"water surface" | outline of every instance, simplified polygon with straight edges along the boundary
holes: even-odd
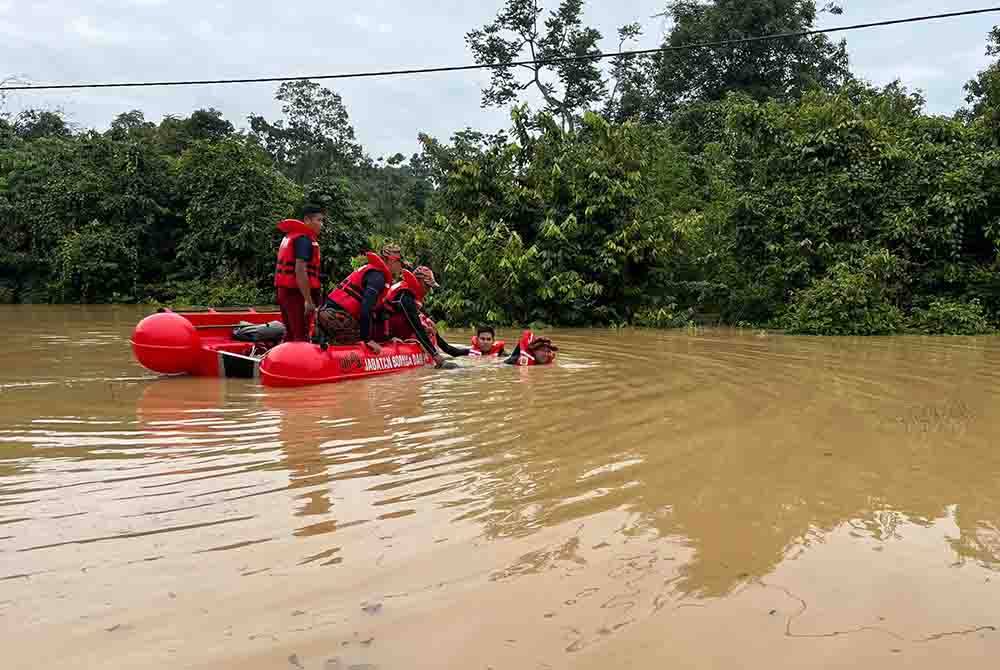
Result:
[[[275,392],[242,380],[157,378],[132,362],[127,338],[143,311],[132,308],[0,307],[7,334],[0,355],[0,631],[9,668],[147,668],[660,668],[940,667],[942,661],[992,669],[1000,647],[1000,418],[997,412],[1000,342],[992,338],[809,339],[740,332],[555,331],[563,355],[556,367],[521,369],[463,359],[459,371],[424,370],[301,390]]]

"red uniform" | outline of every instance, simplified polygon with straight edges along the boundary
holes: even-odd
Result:
[[[412,294],[419,310],[426,295],[426,289],[420,281],[408,270],[402,272],[403,279],[392,286],[386,294],[383,306],[383,315],[385,319],[385,338],[413,339],[416,335],[399,302],[399,298],[404,291]],[[421,312],[421,319],[423,322],[423,316]]]
[[[393,278],[391,269],[380,256],[370,251],[366,255],[369,262],[349,275],[338,287],[329,293],[328,298],[343,310],[360,322],[361,316],[364,287],[363,288],[364,277],[369,271],[376,270],[382,273],[386,280],[386,287],[375,303],[376,311],[384,302]]]
[[[320,277],[321,255],[316,233],[300,220],[288,219],[279,223],[278,227],[285,235],[278,249],[274,283],[277,295],[276,299],[282,313],[282,320],[286,328],[285,341],[307,341],[311,324],[305,318],[305,299],[298,286],[295,274],[296,256],[295,252],[296,240],[305,236],[312,242],[312,255],[305,265],[314,306],[322,299]]]

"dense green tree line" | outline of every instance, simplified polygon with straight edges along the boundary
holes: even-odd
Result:
[[[49,302],[159,301],[176,304],[270,303],[277,220],[292,215],[304,201],[324,202],[331,213],[321,240],[328,286],[345,274],[363,250],[389,237],[402,243],[412,257],[433,267],[443,286],[428,303],[433,315],[454,324],[475,322],[674,326],[696,317],[820,334],[981,333],[1000,325],[1000,66],[993,64],[967,84],[968,106],[951,117],[928,116],[920,96],[896,84],[876,89],[851,75],[845,45],[815,35],[796,39],[614,59],[607,67],[588,59],[528,68],[499,68],[483,92],[483,105],[513,105],[509,130],[493,134],[464,129],[446,141],[422,135],[419,154],[372,159],[359,143],[340,95],[309,81],[284,84],[277,91],[283,118],[251,117],[244,132],[213,109],[151,123],[138,111],[123,113],[106,132],[74,130],[56,111],[32,110],[0,120],[0,301]],[[467,35],[478,61],[509,63],[529,56],[590,55],[600,52],[604,36],[585,23],[583,0],[564,0],[546,13],[535,0],[506,0],[495,20]],[[818,11],[841,11],[804,0],[672,0],[666,9],[673,26],[663,38],[667,46],[813,28]],[[624,49],[642,31],[638,24],[622,27],[612,48]],[[988,54],[1000,56],[1000,29],[989,35]],[[520,101],[534,91],[542,102],[534,111]]]

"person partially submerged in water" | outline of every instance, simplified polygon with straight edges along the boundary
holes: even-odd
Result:
[[[501,357],[507,355],[505,349],[505,342],[502,340],[497,340],[495,331],[493,327],[483,325],[476,328],[476,335],[472,338],[471,347],[469,350],[469,356],[494,356]]]
[[[525,366],[542,365],[550,364],[554,361],[559,350],[552,342],[550,338],[544,337],[537,337],[530,331],[524,331],[517,345],[511,354],[504,362],[509,365]]]

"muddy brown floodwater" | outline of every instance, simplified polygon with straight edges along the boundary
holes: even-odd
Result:
[[[720,331],[686,332],[556,331],[562,360],[553,368],[520,369],[463,359],[458,371],[423,371],[281,393],[244,381],[155,377],[133,363],[127,337],[143,312],[133,308],[3,307],[0,358],[0,637],[4,668],[177,668],[261,670],[719,668],[995,668],[1000,649],[1000,340],[989,338],[812,339]]]

